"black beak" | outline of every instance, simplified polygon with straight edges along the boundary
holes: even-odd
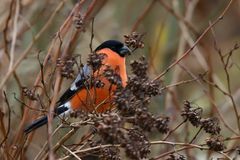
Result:
[[[120,56],[125,57],[126,55],[130,55],[131,54],[131,50],[126,46],[123,46],[120,50],[119,52]]]

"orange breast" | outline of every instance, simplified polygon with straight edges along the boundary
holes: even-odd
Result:
[[[99,88],[93,87],[89,89],[84,89],[80,90],[77,94],[74,95],[70,101],[72,109],[75,110],[84,110],[90,112],[94,111],[99,112],[106,112],[104,111],[109,110],[113,107],[111,103],[112,101],[112,97],[113,93],[116,89],[116,85],[111,85],[108,80],[104,77],[100,78],[100,80],[105,84],[103,88]],[[116,53],[109,49],[103,49],[97,52],[100,53],[104,53],[108,56],[103,60],[103,67],[100,68],[100,76],[104,70],[105,65],[109,66],[113,69],[119,68],[119,74],[122,80],[122,84],[124,88],[125,85],[126,87],[127,77],[125,65],[125,58],[120,56]]]
[[[76,95],[74,95],[70,101],[72,109],[75,110],[84,110],[90,112],[94,111],[99,112],[104,112],[111,109],[112,107],[112,103],[111,105],[112,100],[112,96],[113,92],[116,88],[116,86],[110,86],[109,82],[104,78],[104,79],[100,80],[105,84],[103,88],[99,88],[93,87],[90,89],[83,89],[79,91]]]

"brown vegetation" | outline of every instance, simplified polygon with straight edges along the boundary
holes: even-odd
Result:
[[[170,160],[222,158],[227,159],[238,159],[240,152],[239,144],[240,138],[240,103],[239,76],[240,71],[239,38],[239,14],[240,2],[232,0],[218,0],[214,1],[200,0],[134,0],[130,1],[84,0],[79,1],[53,0],[34,1],[30,0],[3,0],[0,10],[0,92],[0,159],[82,159],[93,156],[103,159],[165,159]],[[114,110],[101,114],[78,111],[74,113],[67,119],[53,119],[55,106],[61,93],[67,88],[84,64],[88,63],[93,69],[97,69],[101,63],[101,56],[97,56],[92,52],[98,44],[109,39],[116,39],[121,40],[132,49],[133,53],[128,58],[128,66],[129,80],[125,88],[118,85],[121,80],[113,70],[105,70],[105,77],[113,84],[119,86],[114,94]],[[24,127],[33,120],[46,113],[49,119],[47,130],[43,127],[27,135],[23,133]],[[95,85],[100,88],[103,84],[96,80]]]

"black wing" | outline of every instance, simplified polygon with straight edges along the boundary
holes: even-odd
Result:
[[[63,95],[60,98],[58,102],[60,106],[61,105],[68,101],[76,92],[85,87],[86,84],[83,84],[87,81],[86,80],[90,78],[91,74],[91,69],[88,65],[84,65],[84,66],[80,72],[77,77],[71,85],[71,87],[65,91]]]

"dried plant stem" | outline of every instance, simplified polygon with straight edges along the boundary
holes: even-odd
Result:
[[[188,3],[185,15],[184,14],[184,19],[189,22],[191,22],[192,17],[194,13],[194,10],[197,4],[198,0],[193,0]],[[174,97],[171,96],[173,92],[173,95],[178,95],[178,92],[176,92],[176,87],[174,87],[170,89],[166,96],[166,108],[169,108],[175,106],[175,108],[177,108],[173,111],[177,112],[176,111],[178,106],[174,105],[172,98]],[[187,41],[185,37],[185,32],[182,31],[181,34],[180,41],[178,47],[177,54],[177,58],[181,57],[181,54],[184,53],[185,48],[187,43]],[[171,83],[172,84],[177,83],[175,82],[179,81],[182,71],[180,68],[176,67],[173,70],[172,78]],[[176,13],[180,14],[180,6],[179,1],[173,1],[174,7],[176,11]],[[179,23],[180,29],[182,25],[186,25],[181,21],[179,21]],[[175,114],[174,112],[173,114]]]
[[[202,129],[202,127],[201,127],[192,139],[189,143],[190,143],[190,144],[194,142],[194,141],[200,133]]]
[[[14,65],[13,65],[11,70],[8,71],[4,78],[1,82],[0,85],[0,89],[2,89],[2,88],[7,81],[11,75],[21,63],[26,57],[29,54],[35,43],[41,36],[43,34],[53,21],[53,20],[56,15],[60,10],[63,6],[66,0],[62,0],[57,7],[48,20],[39,32],[34,36],[33,40],[21,55],[16,61]]]
[[[214,100],[211,99],[211,96],[209,96],[209,92],[207,91],[201,81],[197,80],[197,81],[202,88],[205,94],[208,95],[208,96],[207,96],[210,101],[210,102],[214,107],[214,109],[222,122],[223,122],[224,126],[230,130],[230,131],[236,135],[239,135],[238,132],[237,132],[225,121],[224,117],[220,111],[219,110],[217,106],[214,101]],[[180,65],[191,77],[195,78],[198,76],[196,76],[183,65]]]
[[[68,151],[70,154],[78,160],[81,160],[81,158],[80,158],[73,152],[68,148],[66,146],[62,145],[61,147]]]
[[[192,24],[183,17],[177,13],[176,13],[174,9],[170,7],[167,3],[164,2],[164,0],[158,0],[159,3],[170,13],[175,17],[176,17],[176,19],[182,22],[196,35],[198,35],[198,32],[197,31]]]
[[[167,134],[163,139],[163,141],[167,140],[168,137],[181,126],[188,120],[186,118],[184,121],[179,124],[173,129],[167,133]]]
[[[28,47],[20,57],[17,61],[13,67],[13,69],[18,66],[25,57],[30,51],[34,44],[34,41],[38,39],[45,31],[50,25],[52,23],[53,19],[63,6],[63,5],[65,2],[65,0],[62,0],[56,8],[54,12],[52,14],[47,22],[44,26],[34,38],[34,39]],[[17,143],[21,143],[22,139],[22,129],[24,125],[26,120],[29,119],[28,115],[29,109],[27,108],[25,108],[22,120],[21,121],[17,132],[15,138],[13,142],[13,145]],[[52,45],[51,43],[50,49],[53,49],[55,47],[60,45],[54,42],[58,42],[58,37],[54,39]],[[41,73],[39,73],[40,76],[38,76],[34,86],[37,86],[41,78]],[[47,57],[44,62],[46,64],[48,60],[50,54],[53,54],[53,51],[50,52],[49,51]],[[13,151],[12,155],[19,156],[16,154],[20,153],[20,152],[16,150],[14,151]],[[36,102],[30,101],[29,107],[30,106],[34,106],[33,104],[37,104]],[[21,148],[17,149],[20,150]],[[8,79],[7,77],[6,80]],[[1,84],[0,87],[1,89]],[[41,91],[40,94],[41,96]],[[35,107],[31,107],[33,108]]]
[[[204,31],[195,42],[192,47],[189,48],[185,53],[169,66],[159,75],[153,80],[157,80],[159,79],[164,75],[173,67],[178,64],[181,60],[188,56],[195,47],[202,39],[211,29],[213,27],[220,21],[222,20],[226,13],[229,9],[231,5],[233,2],[233,0],[230,0],[228,4],[218,18],[204,30]]]
[[[210,149],[207,147],[203,147],[196,145],[197,146],[191,145],[177,149],[175,149],[171,151],[166,152],[158,156],[153,158],[153,160],[159,160],[164,158],[162,157],[165,157],[171,154],[179,152],[185,150],[196,148],[202,150],[206,150]],[[222,155],[229,160],[231,160],[233,159],[226,154],[222,152],[216,152]]]
[[[230,76],[228,70],[228,61],[225,62],[224,59],[223,54],[222,56],[221,52],[218,52],[222,63],[224,67],[225,74],[227,78],[227,82],[228,94],[227,94],[231,100],[233,107],[234,112],[236,117],[238,129],[240,134],[240,118],[236,103],[235,102],[232,95],[231,85],[230,80]]]
[[[48,141],[46,141],[43,146],[39,152],[34,158],[34,160],[38,160],[41,155],[43,154],[47,147],[48,143]],[[53,137],[57,132],[63,125],[64,124],[60,124],[54,131],[52,134]]]
[[[9,11],[9,13],[6,20],[4,29],[3,30],[3,36],[4,52],[6,55],[7,59],[9,62],[10,64],[10,59],[11,59],[9,54],[8,47],[8,42],[9,44],[7,35],[9,28],[9,23],[11,19],[13,7],[14,7],[14,2],[16,1],[12,0],[10,4]],[[13,71],[13,75],[16,80],[17,83],[19,87],[20,90],[22,86],[19,78],[16,72],[17,71]]]
[[[143,20],[149,12],[149,10],[150,12],[153,7],[156,1],[157,0],[152,0],[152,3],[151,1],[150,5],[147,6],[142,13],[138,18],[136,21],[136,22],[133,26],[132,30],[130,31],[132,32],[136,31],[138,27]]]
[[[11,126],[10,127],[11,123],[11,110],[10,105],[5,92],[3,92],[5,100],[8,110],[8,123],[7,130],[3,122],[3,117],[5,116],[1,115],[1,130],[4,136],[4,137],[0,144],[0,148],[1,148],[3,144],[4,144],[7,139],[9,135]],[[7,145],[5,146],[6,148],[7,150]],[[1,112],[0,114],[2,114]]]
[[[58,55],[58,49],[62,43],[62,38],[64,38],[72,25],[72,19],[75,13],[81,12],[80,11],[81,7],[86,1],[85,2],[84,0],[77,3],[68,17],[60,28],[52,42],[50,47],[49,48],[48,53],[44,60],[43,65],[45,68],[45,75],[48,75],[51,71],[50,67],[48,66],[47,66],[50,56],[51,56],[53,63],[55,62],[58,56],[56,56],[56,52]],[[107,0],[103,0],[99,1],[95,1],[92,3],[91,3],[89,8],[85,17],[87,19],[89,19],[97,13],[101,8],[106,1]],[[28,115],[29,110],[25,108],[24,115],[20,124],[19,129],[17,133],[17,135],[14,141],[14,144],[19,140],[22,133],[22,129],[24,125],[26,120],[29,118]],[[51,20],[57,12],[58,12],[65,2],[67,0],[65,0],[60,3],[59,4],[54,12],[50,18]],[[41,77],[41,72],[39,72],[39,73],[34,84],[34,86],[38,86],[42,78]],[[39,37],[48,23],[47,22],[40,32],[37,37]],[[72,53],[73,52],[68,52],[67,53],[68,49],[65,49],[63,55],[64,57],[64,55]],[[37,104],[33,102],[30,102],[30,106],[31,106],[35,107]],[[43,91],[39,90],[40,95],[43,93],[41,92]],[[88,21],[86,19],[86,25]],[[82,31],[78,31],[79,34]],[[96,6],[96,10],[95,8]]]
[[[52,149],[54,151],[58,150],[61,146],[63,143],[64,145],[64,142],[68,140],[68,139],[78,130],[74,128],[70,130],[66,135],[61,138],[63,139],[60,139],[57,143]],[[48,157],[48,153],[44,155],[45,156],[40,159],[47,159]]]
[[[61,78],[60,72],[57,72],[57,79],[55,83],[53,97],[51,101],[48,117],[48,137],[49,153],[49,158],[50,160],[54,160],[55,158],[54,159],[54,154],[52,140],[52,135],[53,137],[52,133],[53,129],[52,128],[52,124],[53,118],[55,113],[54,112],[56,103],[58,98],[58,94],[60,89],[60,85],[62,81],[62,76]]]
[[[201,78],[192,78],[194,79],[185,80],[171,84],[165,86],[159,89],[161,90],[159,91],[163,91],[172,87],[176,87],[186,84],[194,82],[200,79]]]
[[[14,55],[16,42],[17,36],[18,24],[18,20],[20,9],[20,4],[19,0],[16,0],[16,6],[14,19],[13,24],[13,31],[12,38],[12,42],[10,50],[10,59],[9,70],[11,70],[14,62]]]

